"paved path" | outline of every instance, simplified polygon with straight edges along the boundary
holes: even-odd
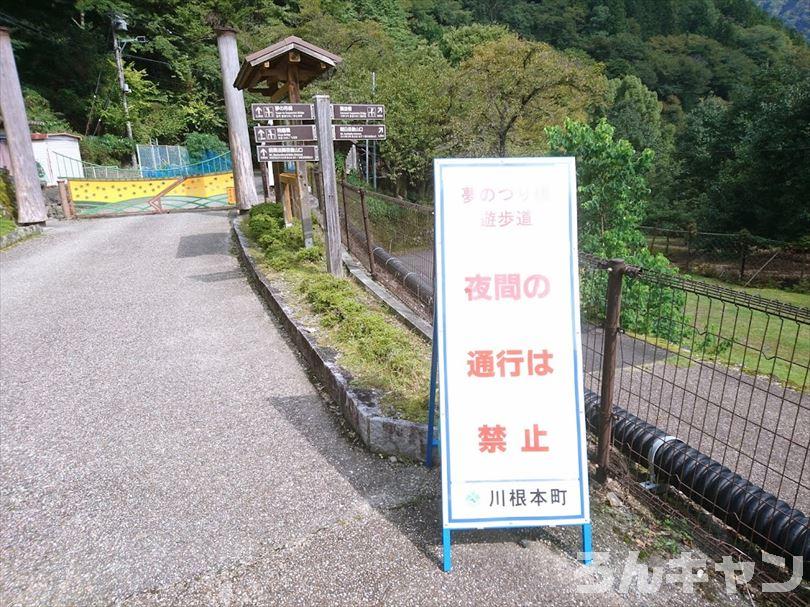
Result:
[[[297,358],[251,290],[231,253],[227,215],[213,212],[58,223],[44,235],[0,254],[1,401],[0,601],[1,605],[212,604],[500,604],[703,604],[700,595],[574,595],[574,583],[586,569],[572,559],[578,533],[567,529],[562,546],[542,531],[459,534],[454,574],[440,573],[438,474],[373,456],[345,437],[334,413],[311,385]],[[597,546],[610,534],[596,525]],[[522,549],[518,539],[532,538]]]

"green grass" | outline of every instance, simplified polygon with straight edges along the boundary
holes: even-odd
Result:
[[[16,227],[16,223],[12,220],[6,218],[0,217],[0,237],[5,235],[13,231]]]
[[[740,306],[689,293],[686,298],[685,313],[693,322],[697,332],[682,345],[704,359],[743,369],[749,374],[770,376],[782,383],[801,390],[805,387],[810,356],[810,326]],[[693,279],[734,289],[800,307],[810,307],[810,295],[769,288],[748,288],[731,285],[715,279],[691,276]]]
[[[430,348],[426,343],[402,324],[396,316],[352,281],[333,277],[325,271],[322,246],[318,235],[315,248],[304,249],[300,224],[285,229],[280,204],[255,206],[248,220],[243,225],[248,235],[264,255],[263,271],[277,284],[283,284],[286,298],[296,314],[297,320],[307,326],[319,325],[316,338],[319,345],[333,348],[338,354],[338,363],[352,374],[351,384],[357,388],[373,389],[379,393],[381,408],[386,415],[418,422],[426,422],[429,381]]]
[[[718,279],[694,275],[685,275],[690,279],[708,283],[736,290],[752,295],[754,295],[792,305],[801,307],[810,308],[810,294],[783,290],[784,289],[757,287],[746,287],[722,281]]]

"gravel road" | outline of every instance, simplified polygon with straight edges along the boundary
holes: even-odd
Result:
[[[0,604],[7,605],[407,604],[704,605],[701,594],[577,594],[574,586],[594,573],[574,561],[578,533],[570,528],[562,545],[540,532],[458,533],[454,553],[456,570],[448,576],[440,571],[439,481],[437,473],[372,455],[346,438],[333,411],[314,388],[292,350],[246,281],[231,251],[227,213],[213,212],[54,223],[42,236],[0,253],[1,439]],[[603,548],[611,529],[596,525],[596,548]]]

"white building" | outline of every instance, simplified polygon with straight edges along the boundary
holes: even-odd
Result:
[[[38,173],[42,182],[49,186],[57,186],[57,178],[66,177],[84,178],[84,173],[79,146],[80,136],[67,133],[53,133],[49,134],[33,133],[31,134],[34,157],[38,165]],[[0,168],[5,168],[11,172],[9,152],[4,131],[0,130]]]
[[[44,176],[40,176],[48,186],[56,186],[58,178],[82,178],[84,174],[79,144],[80,136],[67,133],[53,133],[47,134],[31,133],[34,158],[44,172]]]

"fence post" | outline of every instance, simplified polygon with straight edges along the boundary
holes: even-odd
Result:
[[[606,482],[609,458],[612,439],[612,417],[613,393],[616,365],[616,348],[620,326],[621,299],[623,278],[626,268],[624,261],[620,259],[613,259],[608,262],[608,281],[606,299],[606,312],[604,328],[604,340],[601,381],[598,454],[596,478],[599,482]]]
[[[743,229],[738,234],[739,239],[740,261],[739,278],[741,282],[744,278],[748,251],[750,234],[747,230]]]
[[[363,218],[364,227],[368,257],[369,259],[369,266],[372,279],[376,279],[376,274],[375,263],[373,253],[373,244],[371,234],[369,228],[369,222],[366,204],[365,203],[365,190],[361,189],[360,192],[360,201]]]
[[[694,237],[697,235],[697,227],[695,223],[690,223],[687,228],[686,239],[687,256],[686,263],[686,270],[687,272],[691,271],[692,253],[692,246]]]

